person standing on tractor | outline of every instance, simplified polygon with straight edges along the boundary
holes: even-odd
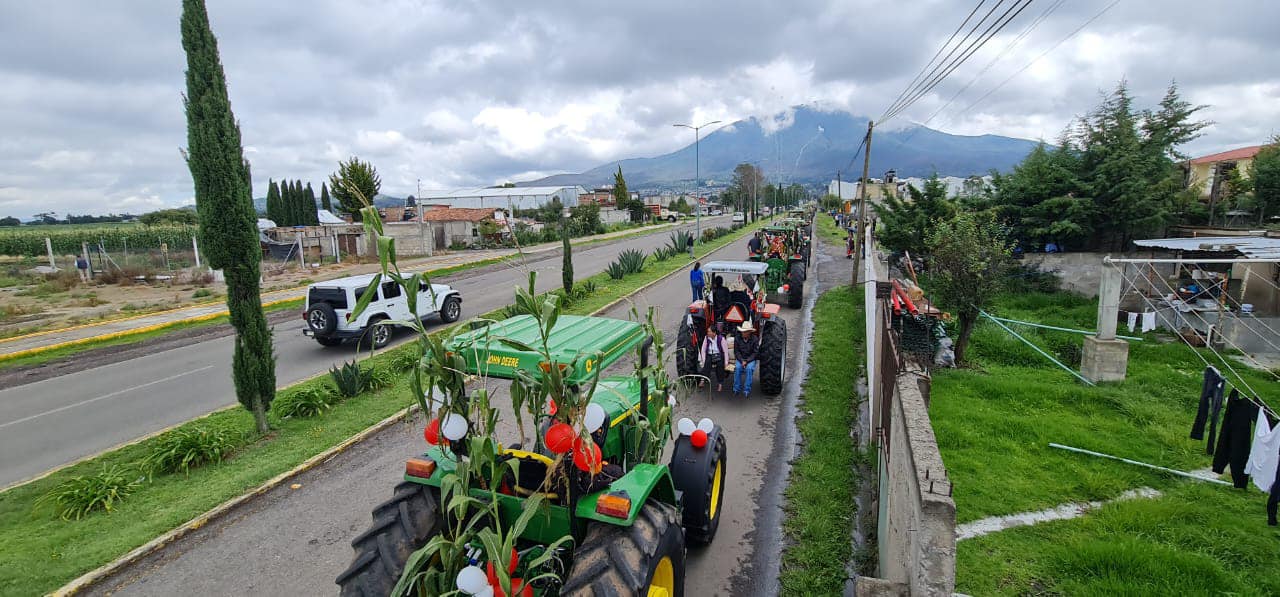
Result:
[[[708,327],[700,352],[700,367],[702,374],[710,380],[714,379],[716,383],[716,392],[723,392],[723,383],[727,375],[725,364],[727,349],[724,339],[719,333],[719,322]]]
[[[692,291],[693,301],[697,301],[702,299],[705,286],[705,281],[700,262],[695,262],[690,274],[690,282]]]
[[[747,319],[738,329],[741,334],[734,347],[735,365],[733,387],[733,394],[740,394],[745,397],[749,396],[757,365],[760,342],[755,334],[756,330],[751,321]]]

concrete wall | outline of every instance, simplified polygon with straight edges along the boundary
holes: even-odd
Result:
[[[890,582],[905,585],[908,595],[949,595],[954,591],[956,546],[955,531],[955,507],[946,470],[936,443],[927,408],[928,378],[913,373],[898,376],[893,399],[889,441],[886,463],[881,470],[879,533],[878,538],[880,577]]]

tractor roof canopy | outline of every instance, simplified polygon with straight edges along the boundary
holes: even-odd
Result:
[[[558,319],[548,338],[548,348],[554,362],[573,369],[564,371],[568,383],[583,383],[642,343],[645,337],[643,327],[639,323],[609,318],[562,315]],[[501,341],[500,338],[510,339],[515,344],[536,348],[542,346],[537,321],[530,315],[520,315],[455,337],[450,341],[449,349],[463,356],[469,373],[509,379],[514,377],[516,370],[537,371],[544,358],[535,350],[525,350]],[[583,356],[575,365],[574,359]]]
[[[703,272],[718,273],[743,274],[762,275],[767,269],[768,265],[760,262],[742,261],[712,261],[702,265]]]

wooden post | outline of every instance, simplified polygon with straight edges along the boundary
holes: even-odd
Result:
[[[864,240],[866,217],[866,199],[869,183],[869,162],[871,150],[872,135],[874,123],[869,121],[866,136],[866,145],[864,157],[864,163],[858,205],[858,223],[855,236],[854,266],[851,278],[851,286],[856,289],[864,255],[868,248],[864,246]]]
[[[50,267],[56,270],[57,268],[53,252],[50,238],[46,236],[45,240],[46,248]]]
[[[197,237],[193,235],[192,238],[192,243],[194,256],[195,266],[197,269],[201,267],[201,262],[199,252]]]
[[[88,249],[87,242],[82,242],[82,254],[88,263],[89,267],[88,269],[90,278],[94,278],[94,273],[93,262],[90,256]]]
[[[1097,338],[1101,340],[1115,340],[1119,309],[1118,309],[1121,287],[1121,274],[1115,265],[1103,265],[1099,294],[1099,304],[1097,318]]]

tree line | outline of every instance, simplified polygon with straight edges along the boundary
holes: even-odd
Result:
[[[315,226],[319,224],[316,197],[310,183],[304,183],[300,180],[276,182],[270,179],[266,200],[266,217],[278,226],[286,227],[295,226]],[[322,182],[320,208],[331,210],[328,188]]]

